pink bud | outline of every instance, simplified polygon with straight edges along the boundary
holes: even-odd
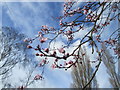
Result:
[[[38,34],[42,34],[42,32],[38,32]]]
[[[57,50],[61,53],[65,53],[65,52],[64,48],[61,48]]]
[[[68,64],[65,60],[64,65],[68,65]]]
[[[56,56],[56,51],[54,51],[53,54],[49,54],[54,57]]]
[[[37,80],[42,79],[42,76],[40,75],[36,75],[34,78],[34,80]]]
[[[39,56],[45,56],[43,54],[39,54]]]
[[[28,42],[28,40],[26,39],[24,39],[24,42]]]
[[[48,53],[50,51],[48,50],[50,49],[46,48],[43,50]]]
[[[67,52],[66,57],[69,57],[69,53],[68,54]]]
[[[29,48],[29,49],[33,47],[29,45],[26,47]]]
[[[68,40],[73,40],[73,36],[71,35],[72,36],[68,36]]]
[[[57,67],[56,66],[55,64],[51,64],[53,65],[51,66],[53,69]]]
[[[88,12],[88,10],[86,9],[84,9],[84,14],[87,14]]]
[[[69,61],[68,64],[73,64],[73,61]]]
[[[43,59],[41,62],[45,64],[46,62],[47,61]]]
[[[40,41],[42,43],[44,43],[46,41],[48,41],[46,40],[48,39],[43,37]]]
[[[69,30],[65,33],[69,35],[73,33],[71,30]]]
[[[39,56],[38,52],[37,54],[36,52],[36,56]]]
[[[59,25],[63,25],[61,22]]]
[[[37,48],[33,49],[37,51],[38,49]]]
[[[59,61],[57,60],[59,59],[55,59],[55,62]]]

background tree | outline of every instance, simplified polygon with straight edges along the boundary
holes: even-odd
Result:
[[[109,76],[109,81],[113,88],[120,87],[120,81],[119,80],[120,78],[118,74],[118,68],[116,68],[116,64],[118,64],[119,64],[117,59],[113,56],[112,56],[110,52],[109,54],[110,49],[109,51],[104,44],[102,44],[103,52],[102,51],[103,56],[102,54],[102,60],[105,65],[107,69],[107,72]],[[120,65],[118,65],[118,66],[119,66]]]
[[[81,59],[78,60],[78,62],[75,67],[72,67],[72,72],[71,72],[73,79],[72,88],[83,88],[90,79],[91,75],[92,77],[93,70],[90,63],[90,59],[88,55],[87,54],[85,47],[84,48],[80,50],[80,54],[79,54],[81,58]],[[91,88],[98,88],[98,84],[96,78],[95,76],[91,84],[88,85],[89,90]]]
[[[60,23],[60,27],[56,28],[54,27],[50,27],[46,25],[41,26],[41,28],[39,32],[38,31],[38,36],[34,38],[29,40],[24,40],[27,42],[33,42],[37,39],[39,40],[38,43],[39,44],[35,47],[30,46],[32,50],[33,49],[37,51],[36,56],[43,57],[44,57],[46,62],[49,62],[49,58],[53,57],[54,61],[52,65],[52,68],[57,68],[62,69],[62,68],[66,70],[77,64],[79,59],[81,58],[80,55],[81,46],[86,45],[87,43],[88,47],[91,47],[91,54],[95,54],[96,56],[96,64],[95,68],[97,68],[93,71],[92,75],[89,80],[86,80],[87,82],[83,88],[85,88],[84,89],[90,85],[96,74],[102,61],[102,51],[100,47],[101,43],[106,43],[106,47],[107,46],[111,47],[118,57],[117,58],[120,56],[119,52],[117,48],[118,44],[118,34],[116,34],[117,30],[118,32],[120,28],[116,25],[114,29],[114,30],[109,31],[109,36],[103,38],[105,34],[105,30],[114,22],[119,22],[119,21],[118,17],[120,13],[116,11],[120,10],[119,6],[118,8],[119,2],[105,2],[107,1],[99,2],[82,2],[82,4],[76,6],[77,2],[72,0],[65,3],[64,6],[63,16],[61,16],[57,18]],[[65,43],[65,45],[62,45],[61,48],[60,48],[53,46],[53,48],[51,48],[54,42],[55,45],[55,41],[60,39],[61,38],[66,38]],[[77,37],[77,39],[74,37],[77,35],[81,35],[79,34],[84,32],[85,31],[87,32],[81,36]],[[76,44],[74,46],[73,44],[76,40],[80,41]],[[69,51],[71,48],[71,46],[75,48],[71,51]],[[85,64],[89,64],[87,63],[82,63]],[[68,58],[72,58],[72,60],[70,59]],[[113,47],[114,44],[114,49]]]
[[[25,48],[27,49],[26,47],[28,44],[27,43],[21,42],[21,39],[25,38],[25,36],[21,34],[21,35],[18,35],[17,32],[14,31],[14,30],[12,30],[12,28],[9,28],[9,27],[5,27],[1,29],[0,33],[1,32],[0,37],[1,40],[0,41],[2,42],[0,43],[1,49],[0,51],[1,51],[1,54],[0,54],[0,61],[2,65],[1,65],[1,70],[0,71],[1,71],[1,74],[0,75],[2,75],[5,74],[6,72],[9,71],[11,65],[11,68],[14,67],[18,62],[22,62],[22,59],[21,58],[22,56],[21,55],[22,50],[23,50],[23,53]],[[27,61],[27,59],[23,58],[23,62],[25,60]],[[22,49],[21,52],[19,52],[21,48]],[[20,46],[20,44],[24,46]],[[21,56],[21,57],[17,57],[17,56]],[[10,59],[14,57],[14,59]],[[16,54],[19,54],[19,55],[16,55]],[[15,55],[16,57],[13,56]],[[24,44],[21,43],[24,43]],[[19,49],[19,50],[18,49]],[[25,55],[24,56],[25,56]],[[8,66],[8,67],[7,67]]]
[[[33,72],[35,72],[37,65],[38,67],[38,62],[34,60],[34,55],[31,54],[33,53],[28,53],[32,50],[27,49],[27,47],[28,43],[23,41],[26,36],[24,34],[20,34],[18,31],[13,28],[9,27],[2,27],[4,28],[0,29],[0,68],[1,86],[2,84],[4,88],[13,88],[17,87],[16,88],[20,86],[21,88],[23,84],[24,88],[26,86],[30,86],[28,85],[33,84],[34,81],[39,79],[39,77],[35,78],[33,77],[35,77],[35,73]],[[23,77],[21,76],[26,75]],[[19,71],[16,71],[17,70]],[[33,74],[34,73],[34,76]]]

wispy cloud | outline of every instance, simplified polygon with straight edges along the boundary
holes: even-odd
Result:
[[[3,21],[4,21],[3,25],[5,25],[8,23],[12,23],[11,25],[16,28],[21,32],[29,36],[30,37],[34,37],[40,29],[41,25],[45,25],[52,26],[56,25],[56,22],[50,17],[53,16],[57,16],[60,14],[59,11],[62,13],[61,8],[60,6],[63,4],[60,4],[48,3],[48,0],[44,0],[44,2],[42,2],[42,1],[38,3],[33,2],[29,2],[26,0],[21,0],[21,2],[17,3],[10,2],[4,3],[4,8],[5,8],[3,12],[5,12],[7,13],[3,16],[6,17],[4,18],[9,17],[10,21],[9,19],[10,22],[8,22],[8,19],[4,19]],[[40,88],[41,87],[69,87],[71,81],[70,70],[67,72],[66,72],[63,70],[51,70],[50,66],[49,68],[48,66],[46,69],[47,72],[45,72],[45,78],[44,82],[39,82],[36,86],[36,88],[38,84],[41,84]],[[109,76],[103,74],[105,74],[106,73],[104,69],[105,66],[102,64],[100,68],[100,69],[97,74],[97,78],[100,84],[100,87],[108,87],[110,86],[109,83],[105,86],[103,85],[108,81],[107,77]],[[75,34],[74,40],[75,39],[77,40],[73,42],[75,43],[73,44],[72,44],[67,52],[70,52],[76,48],[72,46],[74,46],[79,44],[79,40],[76,39],[81,38],[88,32],[87,27],[84,31],[80,31],[79,34]],[[55,45],[53,41],[52,45],[51,43],[52,49],[54,45],[55,46],[58,48],[65,44],[62,40],[61,41],[55,42]],[[95,60],[96,58],[96,54],[91,55],[90,50],[91,52],[91,48],[89,47],[87,47],[87,50],[91,60]],[[107,36],[109,35],[108,31],[112,32],[107,28],[105,31],[105,32],[102,37],[102,38],[106,38],[103,36]],[[65,39],[67,38],[63,37],[62,36],[63,40],[67,40]],[[116,27],[110,27],[112,26],[108,27],[113,29]],[[100,79],[103,78],[106,77],[106,79]],[[0,20],[2,19],[0,15]],[[36,0],[36,2],[39,1],[37,0]],[[15,0],[14,0],[12,1],[17,1]],[[51,59],[50,59],[51,61],[53,60]],[[22,74],[22,69],[21,72]],[[0,6],[1,8],[1,4]],[[85,46],[87,46],[86,44]],[[50,64],[52,64],[51,62]]]
[[[33,34],[37,33],[37,32],[40,28],[41,25],[47,25],[45,24],[52,25],[54,24],[52,22],[55,22],[51,20],[51,16],[54,16],[54,12],[53,11],[55,7],[50,6],[51,3],[43,2],[39,3],[25,2],[14,3],[10,2],[12,3],[4,3],[7,8],[8,8],[7,11],[6,11],[9,16],[14,23],[14,27],[18,28],[20,30],[24,33],[25,33],[30,36],[33,36]],[[57,6],[56,8],[58,8]]]
[[[17,3],[7,2],[8,3],[4,3],[4,11],[2,12],[6,12],[6,15],[3,17],[9,17],[10,21],[9,23],[13,23],[12,26],[13,27],[17,28],[19,31],[29,36],[30,37],[34,37],[37,32],[38,31],[39,31],[41,25],[49,25],[47,26],[56,25],[54,20],[53,22],[51,15],[52,16],[58,16],[60,13],[57,11],[55,10],[61,10],[60,6],[63,5],[59,3],[59,4],[44,2],[40,3],[30,2],[22,2]],[[70,72],[66,72],[63,70],[54,70],[48,69],[52,67],[48,67],[46,70],[47,72],[45,74],[45,78],[44,82],[38,82],[43,86],[38,86],[41,87],[58,87],[60,88],[65,87],[69,87],[70,81]],[[27,71],[17,69],[13,71],[16,73],[25,73]],[[3,22],[4,20],[3,26],[5,26],[7,21],[7,20],[4,19]],[[59,46],[63,44],[61,42],[59,43],[57,43],[57,45],[59,44]],[[16,71],[19,70],[19,72]],[[22,75],[25,76],[24,74]],[[20,76],[16,77],[17,78]],[[37,87],[38,83],[36,86]],[[14,75],[13,77],[15,77]],[[56,82],[57,80],[57,84]],[[64,84],[65,83],[67,84]]]

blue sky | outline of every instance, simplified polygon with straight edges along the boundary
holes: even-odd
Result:
[[[18,29],[16,30],[22,30],[19,32],[22,32],[30,36],[30,35],[34,33],[35,34],[40,29],[41,25],[44,25],[54,26],[58,25],[56,24],[57,22],[51,18],[53,17],[57,17],[62,14],[61,9],[62,9],[61,6],[62,8],[62,3],[58,3],[46,2],[39,2],[41,3],[33,2],[20,2],[16,3],[14,2],[10,2],[8,3],[4,3],[4,5],[2,9],[4,12],[1,14],[5,16],[3,16],[3,20],[2,25],[5,26],[13,26]]]
[[[21,33],[23,33],[29,37],[32,38],[35,36],[40,29],[41,27],[41,25],[45,25],[52,26],[59,28],[58,23],[51,17],[57,17],[61,15],[62,15],[63,5],[63,3],[61,2],[5,2],[7,3],[3,3],[2,12],[0,10],[0,13],[2,13],[2,19],[0,15],[0,21],[2,21],[2,26],[9,26],[14,28],[20,32]],[[63,70],[52,70],[47,67],[46,66],[45,73],[45,83],[48,83],[43,87],[50,87],[69,88],[72,81],[70,73],[70,71],[66,72]],[[103,76],[103,75],[105,72],[105,67],[103,64],[100,68],[100,69],[97,74],[98,77],[97,77],[100,82],[100,87],[105,87],[104,85],[107,81],[108,80],[107,77],[108,77],[107,75]],[[104,33],[102,38],[104,39],[104,35],[108,36],[111,31],[108,29],[107,29],[105,33]],[[82,36],[86,33],[87,29],[84,33],[80,33],[80,34],[75,36],[76,38]],[[116,23],[114,27],[112,26],[110,26],[111,30],[114,29],[117,23]],[[105,86],[109,87],[110,86],[109,83]],[[87,48],[88,52],[90,49],[91,48]],[[106,79],[101,79],[101,78],[105,78]],[[62,41],[61,43],[60,45],[62,45]],[[94,54],[93,57],[91,58],[94,58]],[[1,9],[1,4],[0,7]],[[107,31],[109,30],[109,32]],[[59,45],[57,46],[59,47]],[[77,39],[76,40],[77,42]]]
[[[51,26],[58,27],[58,22],[57,22],[51,17],[57,17],[61,15],[62,15],[62,7],[63,3],[61,2],[53,2],[55,3],[49,2],[16,2],[7,2],[2,4],[3,5],[2,10],[2,26],[7,26],[12,27],[19,31],[21,33],[23,33],[29,37],[32,38],[35,36],[40,29],[41,27],[41,25],[46,25]],[[70,71],[66,72],[63,70],[51,70],[47,67],[46,66],[45,73],[45,81],[46,85],[43,87],[60,87],[58,88],[66,87],[66,88],[70,87],[71,82],[72,82],[70,74]]]

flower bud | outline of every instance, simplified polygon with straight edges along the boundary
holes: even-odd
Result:
[[[36,56],[39,56],[38,52],[37,54],[36,52]]]
[[[50,51],[48,50],[50,49],[46,48],[43,50],[48,53]]]
[[[33,47],[29,45],[26,47],[29,48],[29,49]]]

